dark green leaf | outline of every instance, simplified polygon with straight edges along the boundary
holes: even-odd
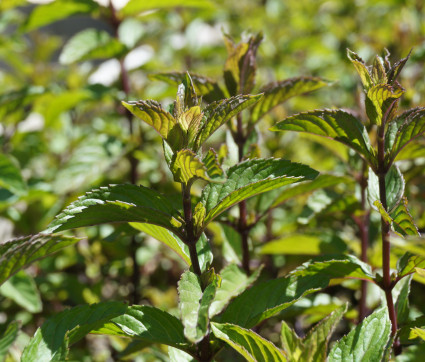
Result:
[[[286,361],[286,359],[283,351],[277,348],[274,344],[252,331],[243,328],[237,325],[227,324],[221,324],[212,322],[211,325],[212,331],[216,337],[227,343],[249,361],[253,362],[262,361],[267,362]]]
[[[31,313],[38,313],[42,311],[42,304],[38,290],[33,278],[23,271],[22,270],[8,279],[5,283],[0,286],[0,294],[11,299],[16,303],[27,310]]]
[[[120,302],[107,302],[88,306],[90,305],[79,306],[59,313],[45,322],[36,332],[30,342],[23,351],[22,360],[30,362],[49,361],[53,360],[57,361],[66,359],[67,353],[67,346],[76,342],[82,338],[92,330],[100,327],[112,318],[126,313],[127,305]]]
[[[3,154],[0,154],[0,187],[4,188],[14,193],[21,195],[26,192],[26,185],[23,179],[20,171],[16,164],[7,156]]]
[[[195,139],[194,144],[194,150],[197,151],[204,143],[220,126],[224,124],[243,110],[256,103],[263,95],[241,95],[214,102],[207,106],[204,110],[205,118]]]
[[[92,13],[100,7],[95,1],[79,0],[57,0],[45,5],[36,6],[28,18],[25,24],[24,29],[28,31],[41,27],[62,19],[78,14],[85,14]]]
[[[397,62],[393,65],[388,73],[388,82],[391,83],[392,83],[397,80],[398,77],[404,66],[410,57],[412,50],[410,50],[409,55],[408,53],[407,57],[403,58]]]
[[[140,186],[125,184],[105,187],[89,192],[67,207],[49,226],[48,231],[58,230],[57,231],[112,222],[137,222],[153,224],[164,227],[172,231],[177,235],[182,236],[181,229],[183,221],[182,217],[170,202],[167,197],[154,190]]]
[[[271,159],[255,159],[245,161],[230,168],[227,173],[227,180],[221,184],[210,184],[205,187],[202,193],[201,200],[206,208],[207,214],[205,220],[205,225],[227,209],[241,201],[264,192],[269,191],[288,184],[301,181],[314,179],[318,173],[307,166],[291,162],[287,160]]]
[[[86,29],[73,36],[65,45],[60,55],[59,60],[62,64],[71,64],[75,62],[94,59],[102,59],[115,58],[119,57],[125,53],[126,49],[125,45],[121,43],[110,35],[106,31],[94,29]]]
[[[221,286],[217,290],[213,301],[209,310],[209,316],[210,318],[222,312],[222,310],[226,307],[230,300],[238,295],[248,288],[258,277],[261,271],[260,267],[248,277],[236,264],[230,264],[221,271],[220,275],[222,279],[221,282]]]
[[[401,325],[408,322],[410,309],[409,304],[410,286],[413,275],[409,275],[398,282],[395,287],[392,291],[393,298],[395,301],[396,312],[398,324]]]
[[[369,316],[346,336],[334,344],[328,358],[329,362],[350,360],[355,361],[381,361],[386,352],[390,338],[391,330],[391,323],[389,319],[385,308],[381,308]]]
[[[204,97],[202,98],[209,103],[211,103],[226,98],[223,92],[215,80],[199,75],[191,73],[190,75],[197,94]],[[164,81],[172,85],[178,85],[182,82],[184,77],[186,73],[182,72],[172,72],[168,73],[161,73],[150,75],[150,78],[159,80]]]
[[[290,131],[305,132],[330,138],[340,142],[352,148],[373,166],[376,163],[374,159],[374,151],[370,144],[368,133],[364,125],[352,115],[342,110],[317,110],[298,114],[287,118],[274,126],[269,130],[276,131]]]
[[[278,105],[281,104],[290,98],[295,96],[304,94],[321,88],[329,85],[329,83],[320,78],[314,77],[299,77],[295,78],[292,78],[277,82],[270,83],[260,90],[264,93],[263,97],[254,105],[251,112],[251,116],[249,120],[250,124],[254,124],[259,121],[262,117]]]
[[[19,328],[19,322],[15,321],[9,324],[4,332],[0,337],[0,361],[4,361],[10,347],[18,336]]]
[[[74,244],[80,240],[77,238],[58,235],[42,234],[38,234],[33,236],[29,236],[9,241],[0,245],[0,285],[9,278],[20,270],[28,266],[35,261],[46,257],[63,248]]]

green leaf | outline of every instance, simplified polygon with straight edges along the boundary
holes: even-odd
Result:
[[[302,355],[301,361],[311,362],[322,361],[326,360],[328,345],[333,332],[346,311],[348,305],[344,305],[336,310],[312,328],[303,340],[303,343],[305,347],[304,353]]]
[[[372,68],[372,79],[374,83],[375,84],[379,85],[380,84],[384,84],[388,81],[384,65],[384,61],[381,57],[377,55],[374,60]]]
[[[70,205],[49,225],[48,232],[66,230],[86,226],[95,225],[112,222],[136,222],[147,223],[161,226],[173,232],[180,237],[182,236],[181,228],[183,220],[179,212],[176,210],[167,197],[154,190],[140,186],[125,184],[105,187],[89,192]]]
[[[133,340],[138,340],[153,343],[165,344],[174,347],[187,351],[189,350],[189,346],[183,332],[183,326],[179,319],[164,311],[150,306],[135,306],[127,307],[124,313],[107,321],[101,326],[91,331],[91,333],[98,334],[103,334],[115,336],[129,337]]]
[[[45,322],[36,332],[34,336],[24,350],[22,356],[22,360],[30,362],[47,361],[55,360],[53,361],[65,360],[67,355],[67,347],[81,339],[92,330],[100,327],[109,320],[114,317],[124,314],[128,308],[126,304],[119,302],[106,302],[97,304],[80,306],[69,309],[59,313]]]
[[[405,324],[409,319],[409,314],[410,310],[409,301],[410,289],[411,281],[414,275],[410,275],[397,282],[395,287],[392,291],[393,298],[395,301],[397,320],[399,325]]]
[[[265,95],[252,107],[251,116],[249,120],[250,124],[254,124],[260,120],[261,118],[275,107],[292,97],[310,92],[329,85],[329,83],[318,77],[296,77],[277,82],[270,83],[261,89],[261,93]]]
[[[165,9],[177,7],[202,8],[214,8],[213,3],[207,0],[160,0],[162,1],[154,0],[146,0],[142,1],[136,0],[130,0],[122,10],[121,8],[120,14],[123,16],[134,16],[142,12],[158,9]]]
[[[42,304],[38,290],[33,278],[28,275],[28,274],[21,270],[21,271],[9,278],[5,283],[0,286],[0,294],[11,299],[20,306],[26,309],[31,313],[38,313],[42,311]]]
[[[288,131],[305,132],[330,138],[340,142],[355,150],[360,155],[373,166],[376,162],[374,158],[374,151],[370,144],[368,133],[364,125],[351,114],[342,110],[318,110],[314,111],[302,113],[289,117],[269,129],[272,131]]]
[[[406,252],[399,260],[397,264],[397,278],[400,279],[411,274],[413,274],[416,272],[416,268],[419,268],[424,269],[425,267],[425,256],[415,255],[409,252]]]
[[[303,343],[301,338],[299,338],[295,331],[288,326],[284,320],[282,323],[280,339],[281,341],[283,350],[285,351],[290,361],[299,361],[302,351],[305,351],[305,347]]]
[[[20,238],[9,241],[0,245],[0,285],[9,278],[20,270],[28,266],[35,261],[46,257],[63,248],[74,244],[81,239],[59,235],[41,234],[37,234],[37,235]]]
[[[8,325],[6,329],[0,337],[0,361],[4,361],[10,347],[14,342],[16,339],[18,335],[19,329],[19,322],[15,321],[13,321]]]
[[[228,344],[243,356],[247,360],[253,362],[262,361],[267,362],[286,361],[286,359],[283,351],[277,348],[274,344],[252,331],[243,328],[237,325],[229,324],[221,324],[212,322],[211,325],[212,331],[217,338],[222,340]]]
[[[381,361],[386,352],[391,335],[391,323],[389,319],[385,308],[381,308],[369,316],[346,336],[334,344],[328,358],[328,362],[341,361]]]
[[[409,143],[425,133],[425,108],[416,108],[405,112],[395,119],[393,121],[390,125],[386,135],[386,149],[387,147],[386,161],[387,165],[391,165],[399,154]]]
[[[65,18],[75,15],[92,13],[100,7],[95,1],[79,0],[57,0],[48,4],[36,6],[28,18],[24,26],[24,31],[29,31]]]
[[[5,11],[19,6],[26,5],[28,1],[24,0],[2,0],[0,4],[0,11]],[[1,361],[1,357],[0,355],[0,359]]]
[[[205,166],[206,167],[208,176],[212,179],[221,179],[223,175],[223,171],[220,164],[218,160],[218,156],[214,149],[210,148],[206,155],[205,156],[202,161]]]
[[[241,268],[234,264],[230,264],[221,271],[220,275],[222,279],[221,282],[221,286],[217,290],[213,301],[209,310],[209,316],[210,318],[222,312],[232,298],[234,298],[248,288],[258,277],[261,271],[261,267],[249,276],[246,275]]]
[[[189,271],[186,271],[182,276],[178,284],[179,300],[179,307],[181,314],[181,319],[184,326],[184,333],[187,339],[193,343],[197,343],[201,341],[208,331],[208,324],[209,322],[208,311],[214,298],[217,287],[216,283],[209,284],[204,291],[202,291],[201,280],[196,274]]]
[[[406,56],[408,57],[403,58],[394,64],[391,68],[388,73],[388,82],[391,83],[395,82],[397,80],[398,76],[402,70],[404,66],[410,57],[412,50],[410,50],[408,55]]]
[[[0,187],[4,188],[14,193],[21,195],[26,192],[26,185],[22,177],[20,170],[12,159],[7,156],[3,154],[0,154]]]
[[[352,50],[347,49],[347,56],[353,64],[357,71],[361,79],[363,86],[367,92],[373,85],[373,84],[370,73],[365,63],[356,53],[351,51]]]
[[[425,329],[420,328],[416,327],[414,328],[412,328],[410,334],[409,339],[419,338],[425,341]]]
[[[223,92],[216,81],[212,79],[199,75],[191,73],[190,75],[196,92],[199,96],[203,96],[206,102],[211,103],[226,98]],[[159,73],[148,76],[152,79],[160,80],[172,85],[179,85],[183,80],[186,73],[184,72],[172,72],[168,73]]]
[[[366,108],[367,114],[372,124],[377,124],[375,125],[381,126],[384,116],[391,105],[393,101],[399,98],[403,95],[404,91],[401,87],[399,88],[395,88],[387,84],[377,84],[369,89],[367,95],[367,99],[371,102],[366,102]]]
[[[110,35],[106,31],[94,29],[87,29],[78,33],[71,38],[69,40],[65,45],[59,57],[60,64],[71,64],[80,61],[102,58],[102,59],[115,58],[119,57],[125,53],[126,49],[125,45],[121,43]]]
[[[311,181],[303,182],[298,184],[285,187],[278,197],[276,197],[270,207],[271,208],[275,208],[289,199],[297,196],[301,196],[313,191],[336,185],[340,183],[348,184],[353,182],[352,178],[341,176],[336,176],[328,174],[320,174],[318,177]]]
[[[239,95],[212,103],[204,109],[205,118],[196,136],[193,149],[197,151],[204,143],[217,129],[239,113],[257,102],[263,95]]]
[[[176,348],[172,347],[168,347],[168,352],[170,360],[170,362],[196,362],[196,361],[192,356],[185,352]]]
[[[205,205],[207,213],[204,223],[207,224],[216,217],[230,207],[248,198],[279,187],[296,182],[314,179],[318,173],[307,166],[280,159],[256,159],[244,161],[230,168],[227,173],[227,180],[221,184],[210,184],[205,187],[202,193],[201,202]]]
[[[174,178],[174,181],[186,184],[191,184],[195,180],[199,178],[209,182],[210,179],[207,173],[207,169],[203,163],[196,155],[194,152],[188,149],[184,149],[177,152],[175,158],[172,163],[170,168]]]
[[[172,146],[183,141],[183,131],[170,113],[164,110],[158,102],[150,100],[148,101],[126,102],[122,102],[123,106],[126,108],[137,117],[155,129],[161,136],[165,140]],[[177,140],[170,140],[169,137],[177,137]]]
[[[314,259],[291,272],[287,277],[280,278],[257,284],[244,292],[232,301],[222,315],[219,321],[236,324],[249,329],[262,321],[287,308],[303,297],[328,286],[331,279],[348,278],[354,278],[368,280],[374,280],[369,266],[353,256],[343,255],[336,255],[327,259],[324,257]]]
[[[405,182],[403,176],[400,171],[397,165],[393,164],[385,176],[386,200],[387,206],[387,212],[391,214],[394,210],[399,204],[402,199],[404,192],[405,186]],[[367,192],[370,205],[374,208],[376,208],[373,203],[377,200],[382,201],[380,200],[379,179],[377,175],[371,169],[369,170],[368,185]]]

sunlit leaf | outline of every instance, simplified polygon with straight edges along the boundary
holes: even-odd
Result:
[[[160,0],[162,1],[154,0],[146,0],[142,1],[136,0],[130,0],[123,9],[121,9],[120,13],[125,16],[134,16],[142,12],[158,9],[164,9],[178,7],[201,8],[213,8],[213,3],[207,0]]]
[[[87,14],[92,13],[98,9],[99,7],[98,3],[94,1],[80,0],[56,0],[48,4],[36,6],[28,18],[25,24],[24,29],[28,31],[38,28],[68,17],[79,14]]]
[[[38,313],[42,311],[42,304],[40,296],[33,278],[23,271],[22,270],[8,279],[5,283],[0,286],[0,294],[11,299],[20,306],[26,309],[31,313]]]
[[[151,189],[140,186],[125,184],[105,187],[89,192],[70,205],[49,225],[48,232],[64,230],[86,226],[95,225],[112,222],[137,222],[148,223],[164,227],[172,231],[177,235],[183,235],[180,231],[183,221],[179,213],[170,202],[167,197]]]
[[[74,244],[81,239],[61,235],[37,234],[37,235],[20,238],[9,241],[0,245],[0,284],[1,284],[20,270],[28,266],[35,261],[46,257],[63,248]]]
[[[105,31],[94,29],[86,29],[73,36],[65,45],[60,55],[59,60],[62,64],[69,64],[80,61],[95,59],[105,59],[118,57],[124,54],[126,50],[125,45],[120,42]]]
[[[372,123],[379,126],[382,124],[383,118],[389,107],[393,101],[401,97],[404,92],[403,88],[393,88],[392,86],[385,84],[378,84],[368,89],[367,97],[370,102],[366,102],[366,108],[368,116]]]
[[[256,103],[263,95],[241,95],[214,102],[207,106],[204,110],[205,117],[196,137],[194,143],[194,150],[198,150],[204,143],[220,126],[224,124],[243,110]]]
[[[212,322],[211,325],[212,331],[216,337],[222,340],[228,344],[243,356],[248,361],[254,362],[261,361],[267,362],[286,361],[286,359],[283,351],[277,348],[274,344],[252,331],[243,328],[237,325],[229,324],[221,324]]]
[[[416,327],[411,329],[410,335],[409,337],[410,339],[419,338],[425,341],[425,329],[420,328]]]
[[[391,332],[391,323],[389,319],[385,308],[381,308],[369,316],[346,336],[334,344],[328,358],[328,362],[341,361],[381,361],[386,352],[387,348],[392,348],[388,344]]]
[[[368,133],[364,125],[352,115],[342,110],[317,110],[298,114],[287,118],[274,126],[269,130],[276,131],[288,131],[305,132],[334,139],[348,146],[357,152],[372,165],[375,165],[374,155],[374,151],[370,144]]]
[[[357,71],[361,79],[363,86],[367,92],[373,85],[373,84],[370,73],[364,61],[354,52],[348,49],[347,50],[347,55],[350,60],[353,64]]]
[[[397,267],[397,276],[398,278],[402,278],[408,275],[412,274],[416,272],[416,268],[419,268],[424,269],[425,267],[425,257],[420,255],[415,255],[409,252],[407,252],[398,260]]]
[[[253,124],[260,120],[264,115],[280,104],[281,104],[290,98],[295,96],[304,94],[313,91],[329,85],[329,83],[320,78],[314,77],[298,77],[296,78],[292,78],[277,82],[270,83],[261,89],[261,92],[264,93],[263,97],[253,106],[249,122]]]
[[[202,193],[201,200],[206,207],[207,214],[205,220],[205,225],[230,207],[248,198],[279,187],[296,182],[314,179],[318,173],[314,170],[304,165],[290,162],[286,160],[272,159],[255,159],[243,162],[230,168],[227,173],[227,178],[225,182],[221,184],[210,184],[205,187]]]
[[[171,170],[173,174],[174,180],[181,183],[188,184],[199,178],[209,182],[210,179],[207,173],[207,169],[203,163],[196,155],[193,151],[186,149],[177,152],[174,160],[171,165]]]
[[[214,149],[210,148],[206,155],[204,157],[202,161],[205,166],[207,170],[208,176],[213,179],[220,179],[223,175],[223,171],[220,164],[218,160],[218,156]]]

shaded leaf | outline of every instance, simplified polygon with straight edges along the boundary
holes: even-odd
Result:
[[[209,103],[220,100],[226,98],[223,92],[216,81],[212,79],[199,75],[191,73],[190,75],[197,94],[202,97]],[[172,85],[179,85],[183,80],[186,73],[184,72],[171,72],[169,73],[159,73],[151,75],[150,74],[150,78],[159,80],[164,81]]]
[[[170,202],[167,197],[154,190],[140,186],[125,184],[105,187],[89,192],[70,205],[60,214],[56,218],[49,226],[48,231],[57,231],[112,222],[140,222],[153,224],[164,227],[172,231],[177,235],[182,236],[181,229],[183,221],[182,217]]]
[[[220,126],[224,124],[243,110],[256,103],[263,95],[241,95],[214,102],[207,106],[204,110],[205,118],[196,136],[193,149],[197,151],[204,143]]]
[[[36,285],[33,278],[23,271],[22,270],[8,279],[5,283],[0,286],[0,294],[11,299],[20,306],[26,309],[31,313],[38,313],[42,311],[42,304],[40,296]]]
[[[16,339],[18,335],[19,329],[19,322],[15,321],[12,321],[7,327],[3,333],[0,337],[0,361],[4,361],[5,358],[11,345],[13,344]]]
[[[251,116],[249,120],[250,124],[254,124],[259,121],[262,117],[278,105],[281,104],[290,98],[295,96],[304,94],[321,88],[329,85],[329,83],[318,77],[296,77],[277,82],[270,83],[261,89],[261,93],[265,95],[252,107]]]
[[[277,348],[274,344],[252,331],[243,328],[237,325],[229,324],[221,324],[212,322],[211,325],[212,331],[217,338],[222,340],[228,344],[249,361],[255,362],[258,361],[270,362],[281,361],[286,361],[286,359],[283,351]]]
[[[62,19],[67,18],[73,15],[92,13],[100,7],[95,1],[79,0],[57,0],[48,4],[35,7],[28,18],[24,26],[25,31],[29,31],[41,27]]]
[[[258,277],[261,271],[261,267],[257,269],[249,276],[246,275],[241,268],[234,264],[230,264],[223,269],[220,274],[221,278],[221,286],[217,290],[213,301],[209,310],[209,316],[210,318],[222,312],[232,298],[234,298],[248,288]]]
[[[276,131],[290,131],[305,132],[334,139],[352,148],[373,166],[375,164],[374,155],[374,151],[370,144],[368,133],[364,125],[352,115],[342,110],[317,110],[314,111],[302,113],[289,117],[275,125],[269,130]]]
[[[227,209],[241,201],[264,192],[269,191],[288,184],[301,181],[314,179],[318,173],[314,170],[305,165],[289,162],[291,161],[276,159],[256,159],[245,161],[230,168],[227,173],[227,180],[221,184],[210,184],[205,187],[202,193],[201,202],[205,205],[207,213],[205,220],[205,225]]]
[[[0,285],[9,278],[20,270],[28,266],[35,261],[46,257],[63,248],[74,244],[80,240],[80,239],[73,237],[69,237],[61,235],[41,234],[36,234],[38,235],[29,236],[12,240],[2,244],[0,244]]]
[[[398,324],[402,325],[408,322],[410,309],[409,302],[410,288],[411,282],[413,275],[410,275],[405,278],[399,281],[398,282],[395,287],[392,291],[393,298],[395,302],[396,312]]]
[[[26,192],[26,185],[23,179],[20,171],[16,164],[7,156],[3,154],[0,154],[0,187],[4,188],[16,194],[21,195]]]
[[[392,165],[390,169],[385,176],[385,184],[387,211],[388,213],[392,213],[402,199],[404,192],[405,186],[405,182],[403,176],[400,171],[397,165]],[[382,201],[380,197],[379,179],[377,175],[371,170],[369,170],[368,185],[367,191],[369,202],[372,207],[376,209],[376,206],[373,205],[376,200]]]
[[[328,362],[339,361],[381,361],[386,352],[390,338],[391,330],[391,323],[389,319],[385,308],[381,308],[369,316],[346,336],[334,344],[328,358]]]

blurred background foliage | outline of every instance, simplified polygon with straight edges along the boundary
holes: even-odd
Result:
[[[332,86],[302,97],[298,97],[277,108],[259,124],[257,142],[263,156],[283,157],[308,164],[320,171],[343,174],[356,172],[356,159],[341,146],[317,138],[291,133],[282,136],[268,131],[269,127],[289,114],[319,108],[343,107],[352,109],[364,119],[357,76],[346,55],[346,48],[354,50],[368,62],[387,48],[395,61],[413,52],[399,81],[407,89],[401,108],[425,105],[425,9],[422,0],[245,0],[231,1],[161,0],[127,1],[58,0],[45,4],[16,0],[0,0],[0,242],[44,230],[58,212],[86,191],[106,184],[130,182],[135,175],[136,182],[171,195],[179,192],[162,160],[160,138],[152,129],[127,116],[120,104],[121,100],[155,99],[169,105],[176,91],[175,87],[149,77],[157,72],[187,71],[222,81],[222,70],[227,55],[222,34],[228,34],[238,41],[262,31],[265,38],[258,51],[257,87],[272,81],[298,76],[320,76],[333,82]],[[156,306],[174,312],[177,301],[176,284],[185,265],[171,251],[152,238],[125,225],[87,228],[76,233],[84,238],[76,247],[68,248],[20,273],[0,288],[0,324],[19,319],[24,328],[8,359],[17,360],[28,338],[43,320],[67,306],[109,300],[127,300]],[[360,253],[356,226],[351,218],[356,208],[356,187],[348,182],[288,201],[254,229],[251,240],[257,262],[266,263],[265,278],[284,274],[315,254],[346,251]],[[333,287],[288,309],[284,316],[301,332],[345,300],[356,301],[358,285],[354,282],[345,284],[345,289]],[[418,159],[401,161],[400,166],[410,187],[407,191],[410,209],[421,230],[425,229],[425,206],[424,143],[418,142],[412,152]],[[72,360],[115,360],[128,342],[115,338],[90,337],[72,349]],[[238,259],[237,235],[221,224],[212,224],[209,231],[218,269],[228,261]],[[166,348],[154,347],[133,358],[140,361],[167,360]],[[279,339],[277,319],[272,319],[262,328],[273,342]],[[231,159],[236,149],[222,130],[210,142],[215,148],[227,140]],[[423,294],[412,293],[413,314],[420,310],[424,313]],[[378,232],[379,216],[372,214],[372,243]],[[379,291],[370,290],[369,307],[379,302]],[[370,254],[372,265],[380,267],[379,250]],[[219,357],[223,360],[237,360],[229,351]],[[342,160],[352,159],[352,169],[348,171]],[[264,246],[264,242],[278,239],[278,243]],[[413,289],[423,292],[421,284],[415,283]],[[417,245],[419,252],[425,255],[425,247]],[[353,308],[350,315],[355,321],[357,311]]]

